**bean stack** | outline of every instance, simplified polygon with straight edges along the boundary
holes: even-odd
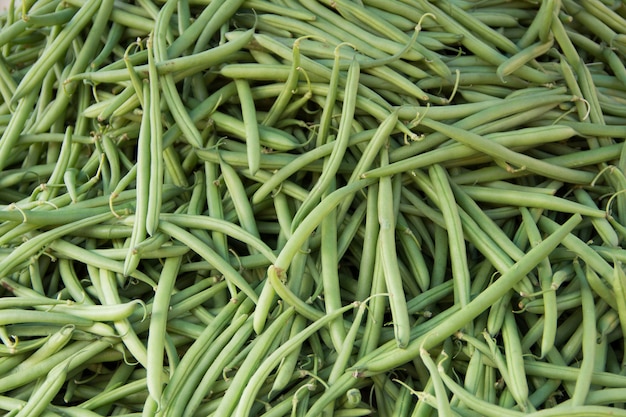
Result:
[[[0,15],[0,409],[7,416],[307,416],[626,416],[626,252],[621,247],[626,237],[626,5],[620,0],[296,0],[24,0]]]

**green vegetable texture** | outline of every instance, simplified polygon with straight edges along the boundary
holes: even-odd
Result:
[[[244,417],[611,416],[626,416],[626,251],[621,247],[626,239],[626,4],[619,0],[49,0],[10,0],[0,16],[0,416]]]

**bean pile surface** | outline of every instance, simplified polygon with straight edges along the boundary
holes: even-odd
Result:
[[[273,416],[569,416],[626,416],[626,251],[620,247],[626,238],[626,6],[621,0],[166,0],[23,0],[0,17],[0,410],[5,416]]]

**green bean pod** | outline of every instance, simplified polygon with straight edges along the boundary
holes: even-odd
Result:
[[[24,417],[37,416],[43,413],[53,399],[59,392],[66,381],[68,370],[68,362],[71,358],[59,364],[50,370],[45,379],[31,395],[31,396],[25,405],[19,411],[15,416],[18,417]]]
[[[360,70],[358,62],[353,60],[349,68],[344,100],[339,125],[339,129],[333,150],[326,164],[325,169],[312,190],[294,216],[292,227],[296,228],[311,211],[314,205],[318,203],[323,193],[327,191],[328,187],[340,164],[346,151],[349,141],[351,124],[354,114]]]

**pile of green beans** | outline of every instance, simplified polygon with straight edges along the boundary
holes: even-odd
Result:
[[[134,0],[23,0],[0,18],[0,416],[113,416],[416,417],[427,416],[626,416],[626,252],[622,249],[626,236],[626,5],[622,0]]]

